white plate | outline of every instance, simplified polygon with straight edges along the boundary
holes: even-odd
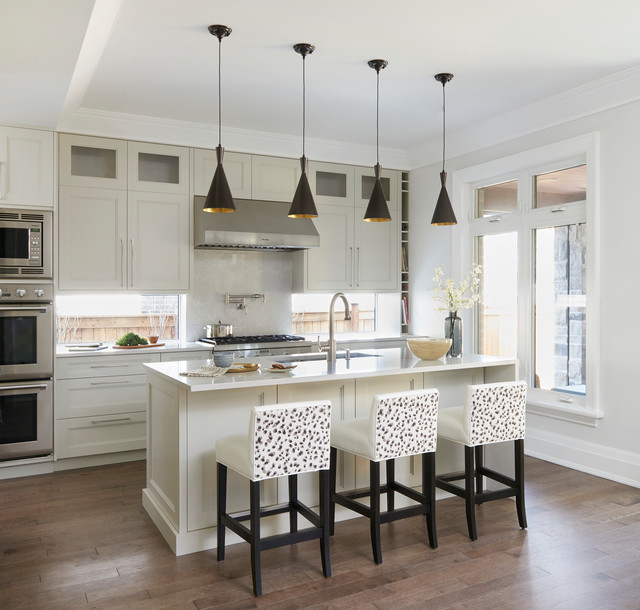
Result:
[[[268,371],[276,373],[287,373],[296,368],[298,366],[296,365],[293,365],[282,368],[269,368]]]

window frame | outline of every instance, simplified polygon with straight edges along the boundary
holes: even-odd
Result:
[[[598,237],[599,217],[599,133],[591,133],[580,137],[519,153],[456,171],[453,176],[453,192],[459,196],[463,211],[460,215],[459,229],[462,233],[460,257],[452,266],[460,273],[471,267],[471,262],[477,259],[477,237],[516,231],[518,240],[518,356],[520,377],[529,382],[528,399],[528,412],[588,425],[595,426],[601,417],[599,394],[600,367],[597,357],[599,341],[599,241]],[[535,251],[534,233],[537,228],[568,225],[586,221],[587,249],[587,318],[586,343],[586,396],[565,396],[558,392],[532,387],[534,363],[534,321],[533,316]],[[568,203],[561,206],[533,208],[534,176],[550,171],[571,167],[579,164],[587,164],[587,196],[585,201]],[[475,189],[515,179],[518,183],[517,211],[484,218],[475,218]],[[472,321],[471,350],[478,352],[478,322],[479,310],[475,307]]]

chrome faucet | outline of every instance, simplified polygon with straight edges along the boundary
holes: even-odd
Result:
[[[329,340],[327,362],[336,362],[336,341],[334,335],[334,308],[336,300],[339,298],[343,299],[345,310],[345,320],[351,320],[350,309],[350,305],[348,300],[342,292],[337,292],[332,298],[329,310]]]

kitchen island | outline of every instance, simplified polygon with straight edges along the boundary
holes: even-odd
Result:
[[[361,352],[350,359],[340,359],[335,363],[318,360],[292,362],[297,367],[288,373],[270,372],[274,357],[250,359],[261,366],[259,371],[229,374],[218,377],[188,377],[180,374],[197,368],[201,363],[183,361],[145,364],[148,386],[147,441],[147,483],[143,493],[143,505],[176,555],[216,548],[216,492],[215,441],[222,436],[248,432],[250,408],[257,405],[306,400],[330,399],[332,403],[332,421],[338,421],[368,415],[373,394],[434,387],[440,390],[440,409],[463,403],[467,385],[517,379],[517,360],[474,355],[430,361],[417,360],[406,347]],[[344,490],[367,486],[368,467],[365,461],[350,455],[339,455],[337,487]],[[228,501],[230,512],[248,507],[248,486],[244,478],[230,471]],[[274,479],[263,483],[261,490],[261,505],[273,505],[285,501],[287,482]],[[398,480],[411,486],[420,485],[420,461],[413,458],[397,459]],[[437,466],[439,473],[460,468],[460,458],[452,445],[443,441],[438,445]],[[316,473],[300,476],[300,497],[313,506]],[[488,464],[502,462],[505,448],[498,444],[487,455]],[[275,519],[264,526],[265,532],[283,526]],[[353,518],[353,513],[337,511],[336,518]]]

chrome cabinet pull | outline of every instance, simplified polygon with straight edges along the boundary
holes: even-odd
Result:
[[[124,238],[121,238],[121,286],[125,287],[125,277],[124,258]]]
[[[134,252],[135,242],[133,238],[131,238],[130,243],[131,244],[130,251],[130,286],[133,287],[134,285]]]
[[[353,247],[349,247],[349,286],[353,288]]]
[[[127,417],[123,418],[119,418],[107,420],[92,420],[91,423],[94,424],[99,424],[112,423],[117,422],[130,421],[131,419],[130,417]]]
[[[552,213],[564,212],[565,210],[565,208],[561,206],[560,207],[554,208],[549,211]]]
[[[130,383],[130,380],[124,380],[122,381],[106,381],[100,382],[92,381],[91,380],[90,385],[94,386],[107,385],[126,384]]]
[[[356,286],[359,287],[360,285],[360,249],[358,246],[356,249],[356,264],[355,268],[357,273],[356,280]]]
[[[341,412],[340,419],[343,420],[345,419],[345,386],[341,384],[340,389],[340,404]]]
[[[41,384],[37,384],[35,385],[26,385],[4,386],[0,387],[0,392],[10,390],[26,390],[43,389],[47,389],[47,385]]]
[[[410,390],[414,390],[415,388],[415,380],[412,378],[410,381]]]
[[[115,368],[127,368],[130,366],[127,364],[117,364],[113,365],[91,365],[90,368],[93,369]]]

